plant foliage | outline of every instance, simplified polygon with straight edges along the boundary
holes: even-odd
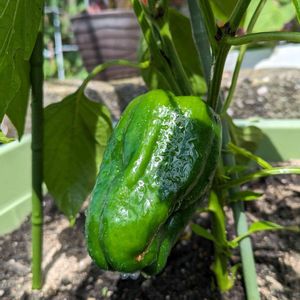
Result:
[[[82,90],[80,90],[68,96],[60,102],[48,106],[45,111],[45,144],[44,157],[45,181],[49,191],[53,196],[56,203],[61,211],[73,222],[83,202],[91,191],[93,186],[107,141],[111,133],[112,127],[110,119],[110,113],[104,105],[92,101],[85,96]]]
[[[30,68],[29,67],[29,61],[41,23],[43,4],[43,0],[22,0],[8,1],[2,0],[0,3],[0,12],[1,10],[0,20],[0,95],[1,99],[0,104],[0,120],[3,119],[4,114],[7,114],[14,124],[21,138],[24,130],[24,124],[28,101],[30,84],[29,77]]]

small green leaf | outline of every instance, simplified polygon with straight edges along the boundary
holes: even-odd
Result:
[[[4,134],[0,129],[0,144],[6,144],[11,142],[15,140],[12,138],[10,138],[4,135]]]
[[[235,179],[230,180],[221,184],[219,188],[223,189],[227,189],[231,187],[243,184],[260,178],[272,176],[277,175],[291,174],[295,174],[300,175],[300,169],[299,167],[295,167],[291,166],[293,167],[274,167],[271,169],[263,169],[256,172],[247,174],[242,176]]]
[[[225,0],[227,1],[221,0],[209,0],[211,4],[212,8],[213,11],[215,16],[218,20],[223,22],[227,22],[229,18],[232,13],[234,8],[238,1],[239,0]]]
[[[224,171],[228,178],[229,178],[228,175],[230,175],[234,173],[239,173],[244,172],[249,169],[247,165],[235,165],[233,166],[224,166]]]
[[[274,230],[286,230],[295,232],[299,232],[300,231],[300,227],[296,225],[294,226],[283,226],[272,222],[266,221],[260,221],[252,223],[249,229],[250,234],[251,233],[254,233],[259,231]]]
[[[196,234],[217,244],[217,242],[213,235],[206,229],[203,227],[197,224],[191,224],[191,228],[195,234]]]
[[[267,169],[271,169],[273,167],[269,163],[260,157],[255,155],[249,151],[241,147],[239,147],[233,144],[234,143],[229,143],[227,146],[228,148],[233,154],[241,156],[245,158],[253,161],[263,168]]]
[[[249,228],[249,233],[254,233],[260,231],[271,230],[275,230],[284,229],[284,226],[278,225],[278,224],[267,221],[258,221],[253,223],[252,223]]]
[[[109,111],[102,104],[91,101],[79,90],[73,94],[68,96],[60,102],[48,106],[45,110],[45,139],[44,172],[45,182],[56,203],[61,211],[73,222],[83,202],[91,191],[94,185],[103,153],[112,130]]]
[[[273,230],[271,231],[278,230],[285,230],[292,231],[298,233],[300,232],[300,227],[298,226],[284,226],[268,221],[259,221],[252,223],[249,228],[247,233],[241,236],[237,237],[233,240],[229,242],[230,247],[235,248],[237,247],[239,242],[245,238],[249,236],[254,233],[262,231],[266,231]]]
[[[298,21],[300,24],[300,0],[293,0],[293,3],[295,8]]]
[[[252,201],[256,200],[262,196],[263,195],[262,193],[258,193],[248,190],[244,191],[241,191],[237,193],[236,193],[232,196],[231,197],[229,203],[231,203],[239,201]]]

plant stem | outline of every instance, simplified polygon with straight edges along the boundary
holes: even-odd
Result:
[[[248,237],[239,242],[242,263],[243,267],[243,274],[247,298],[252,300],[260,299],[257,283],[257,278],[254,257],[250,238]],[[232,208],[234,215],[236,230],[238,236],[247,234],[248,226],[243,203],[240,200],[232,204]],[[245,44],[241,48],[235,68],[228,96],[223,106],[222,113],[226,113],[229,106],[232,100],[237,83],[238,76],[247,47]],[[252,31],[257,20],[265,4],[266,0],[261,0],[256,9],[249,23],[247,30],[248,33]],[[223,158],[224,163],[228,166],[233,166],[236,164],[234,155],[229,153],[224,153]],[[230,141],[230,134],[227,122],[224,129],[224,146],[226,147]],[[229,197],[239,192],[239,186],[236,186],[229,188]],[[236,172],[233,176],[234,180],[238,179]],[[240,20],[236,22],[233,26],[237,26],[239,24]],[[239,19],[233,15],[231,19]],[[244,12],[247,9],[243,8]],[[242,16],[241,12],[240,16]]]
[[[89,74],[85,79],[81,85],[79,89],[83,92],[90,80],[91,80],[95,77],[100,73],[106,69],[113,66],[125,66],[129,67],[136,68],[144,69],[149,67],[149,61],[141,62],[142,63],[137,63],[122,59],[117,59],[119,60],[114,60],[106,62],[95,67]]]
[[[240,49],[236,64],[232,78],[231,84],[228,95],[224,103],[223,108],[221,114],[226,113],[226,112],[230,105],[232,101],[235,90],[237,85],[238,77],[244,57],[247,49],[247,45],[242,45]],[[252,32],[258,18],[266,2],[266,0],[260,0],[260,1],[250,21],[247,29],[247,33],[251,33]]]
[[[169,26],[169,22],[164,22],[164,24],[163,25],[159,27],[159,33],[163,44],[162,47],[161,51],[163,51],[167,58],[174,77],[176,82],[179,82],[180,89],[181,91],[181,95],[191,95],[193,94],[191,86],[187,75],[185,71],[181,61],[178,56],[175,46],[173,42],[172,37]]]
[[[300,168],[298,167],[275,167],[271,169],[265,169],[252,173],[246,175],[242,177],[231,180],[219,186],[219,188],[225,189],[233,187],[237,185],[243,184],[253,180],[261,178],[275,175],[296,174],[300,175]]]
[[[250,238],[245,238],[240,244],[240,250],[243,269],[243,273],[246,290],[247,299],[252,300],[259,300],[260,298],[257,285],[255,264],[251,242]],[[217,55],[213,70],[214,72],[211,87],[209,91],[209,103],[214,109],[221,108],[218,102],[220,97],[220,88],[224,66],[230,47],[223,47],[221,44]],[[232,204],[232,208],[234,216],[235,224],[237,235],[245,234],[248,230],[248,227],[243,203],[239,201]],[[225,150],[230,140],[230,135],[228,126],[226,120],[223,123],[223,146]],[[236,166],[234,155],[230,153],[224,153],[223,160],[224,165],[229,166]],[[229,195],[233,195],[240,191],[238,187],[234,187],[229,190]],[[237,174],[233,174],[234,180],[237,176]]]
[[[212,10],[210,4],[210,2],[206,0],[198,0],[198,2],[200,9],[201,14],[202,12],[203,18],[205,23],[208,36],[213,53],[214,52],[216,48],[216,43],[215,36],[217,31],[217,27],[215,18]],[[194,0],[190,0],[193,1],[194,3]]]
[[[219,109],[219,100],[221,84],[224,67],[228,53],[230,49],[230,46],[228,46],[220,45],[220,47],[214,60],[212,70],[213,77],[211,81],[210,88],[208,92],[208,104],[215,110]]]
[[[230,151],[234,154],[240,155],[251,160],[255,162],[260,166],[265,169],[271,169],[273,168],[271,164],[270,164],[266,161],[260,157],[255,155],[251,152],[243,148],[241,148],[232,143],[228,143],[228,151]]]
[[[257,283],[256,271],[254,257],[250,238],[249,237],[242,240],[239,245],[240,247],[241,258],[243,269],[243,277],[244,279],[247,298],[249,300],[259,300],[260,298]],[[237,201],[232,204],[232,208],[235,222],[236,232],[238,236],[246,234],[248,231],[248,226],[243,203],[241,201]],[[228,144],[231,140],[228,126],[227,122],[223,122],[223,148],[226,149]],[[223,154],[223,161],[224,165],[229,166],[236,166],[235,158],[233,154],[225,151]],[[228,189],[229,197],[239,192],[239,187],[234,186]],[[238,177],[236,173],[235,172],[232,176],[235,181]]]
[[[223,106],[221,114],[225,114],[227,111],[232,101],[237,84],[239,72],[247,49],[247,47],[246,45],[242,45],[240,50],[232,77],[231,85],[226,99]]]
[[[154,33],[154,28],[153,24],[150,24],[147,19],[144,11],[141,5],[138,0],[131,0],[133,8],[138,20],[141,30],[142,28],[143,35],[146,41],[149,48],[150,54],[150,61],[155,63],[154,67],[159,71],[161,71],[161,74],[165,81],[169,86],[172,91],[177,95],[181,95],[181,89],[179,83],[175,79],[174,75],[170,66],[166,59],[162,54],[158,45],[158,39],[155,38]],[[162,75],[166,73],[166,76]]]
[[[42,271],[41,267],[42,259],[43,220],[43,208],[42,204],[43,198],[42,192],[43,174],[43,33],[39,32],[33,52],[30,60],[31,68],[30,77],[31,79],[32,95],[31,105],[32,109],[32,183],[32,262],[32,289],[40,289],[42,286]]]
[[[238,46],[251,43],[255,43],[273,41],[283,41],[295,43],[300,43],[300,33],[298,32],[262,32],[258,33],[254,33],[236,37],[231,37],[227,36],[221,41],[225,44],[233,46]]]
[[[235,32],[239,25],[251,1],[252,0],[239,0],[234,9],[232,15],[231,15],[228,23],[230,24],[230,29]]]
[[[207,28],[205,20],[205,12],[201,10],[197,2],[193,0],[188,0],[188,5],[191,18],[191,22],[193,35],[195,40],[195,43],[197,50],[202,69],[206,82],[208,87],[210,83],[210,78],[212,62],[212,57],[209,36],[208,38]]]

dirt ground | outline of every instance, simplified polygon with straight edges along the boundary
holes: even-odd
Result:
[[[300,118],[300,82],[299,84],[300,73],[300,69],[274,69],[270,70],[241,70],[237,88],[231,107],[229,109],[229,114],[236,118],[271,118],[275,119],[294,118]],[[92,99],[96,101],[100,101],[107,105],[114,121],[118,120],[122,111],[131,100],[136,96],[147,91],[141,76],[127,79],[111,81],[112,82],[94,81],[90,82],[86,91],[87,95]],[[68,79],[63,81],[53,80],[45,82],[44,89],[44,102],[45,106],[61,100],[66,96],[76,91],[76,90],[82,82],[81,80]],[[10,136],[14,137],[16,134],[9,121],[5,119],[2,130]],[[223,90],[225,93],[229,90],[231,73],[225,73],[223,79]],[[25,130],[26,134],[31,132],[31,128],[30,107],[29,107]]]
[[[174,248],[169,258],[167,267],[160,275],[150,278],[145,278],[141,276],[136,280],[122,280],[119,274],[111,272],[104,272],[97,268],[88,255],[86,250],[83,231],[85,218],[84,209],[80,214],[74,227],[70,227],[65,217],[57,211],[50,197],[46,197],[44,204],[45,215],[44,236],[44,261],[43,265],[44,279],[44,285],[41,292],[31,293],[30,251],[31,243],[29,219],[17,230],[0,238],[0,299],[55,299],[59,300],[68,299],[138,299],[142,300],[171,299],[211,299],[236,300],[245,299],[240,274],[234,287],[228,294],[220,295],[216,289],[212,272],[210,271],[213,249],[211,243],[193,234],[187,239],[181,239]],[[256,234],[253,239],[260,291],[263,299],[294,300],[300,299],[300,239],[297,233],[283,232],[269,232]],[[247,213],[250,221],[262,219],[285,225],[300,224],[300,176],[289,176],[285,175],[261,180],[251,185],[254,190],[265,193],[261,200],[247,204]],[[209,226],[208,219],[196,215],[193,221],[204,226]],[[233,257],[232,263],[237,263],[240,259],[237,251]],[[231,236],[234,229],[229,225],[228,231]],[[295,161],[291,164],[300,166],[300,162]],[[229,224],[233,223],[229,212]]]
[[[213,248],[211,243],[193,234],[188,238],[180,239],[170,255],[167,266],[160,275],[150,278],[140,276],[137,280],[121,279],[120,274],[102,271],[96,267],[87,254],[83,232],[85,217],[83,208],[74,227],[69,227],[68,220],[54,207],[52,199],[48,195],[44,201],[45,220],[44,231],[44,255],[43,262],[44,284],[41,292],[31,292],[31,282],[30,259],[31,251],[30,221],[28,218],[19,229],[10,234],[0,237],[0,299],[54,299],[61,300],[86,299],[90,300],[101,299],[155,300],[166,299],[203,300],[207,299],[238,300],[245,299],[240,272],[235,287],[228,293],[221,295],[217,291],[210,267],[213,257]],[[255,234],[252,239],[254,246],[259,288],[263,300],[300,300],[300,236],[294,233],[281,231]],[[289,80],[282,78],[282,72],[278,71],[269,72],[258,71],[254,74],[243,72],[233,107],[230,112],[236,117],[262,116],[271,118],[300,117],[300,87],[298,82],[300,71],[294,70],[286,72]],[[264,219],[284,225],[300,224],[300,176],[289,176],[285,175],[260,180],[251,185],[254,190],[265,194],[260,201],[247,203],[247,214],[250,221]],[[117,82],[113,84],[101,83],[94,83],[89,92],[96,99],[102,99],[111,109],[113,117],[117,119],[122,109],[132,96],[146,90],[139,78],[128,82]],[[52,82],[46,84],[46,104],[57,101],[67,94],[75,90],[79,82],[71,81],[66,83]],[[193,221],[207,227],[209,223],[207,218],[196,215]],[[228,235],[233,236],[232,215],[228,211]],[[235,252],[231,264],[239,262],[240,258],[238,252]],[[288,163],[300,166],[299,160]],[[277,85],[275,80],[280,81],[280,88],[276,90]],[[28,120],[26,130],[30,132],[30,124]],[[290,90],[287,98],[284,90]],[[224,85],[225,89],[227,82],[225,77]],[[259,102],[252,102],[259,97]]]

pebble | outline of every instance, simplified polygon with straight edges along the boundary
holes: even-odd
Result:
[[[281,284],[274,278],[268,275],[267,274],[266,279],[272,286],[272,289],[274,289],[278,291],[283,291],[283,287],[282,284]]]
[[[61,281],[61,282],[63,285],[67,285],[71,283],[69,279],[70,278],[64,277],[63,277]]]
[[[109,290],[106,295],[109,299],[112,295],[113,293],[114,292]]]
[[[150,279],[148,279],[144,281],[141,285],[142,289],[146,289],[150,287],[152,283],[152,280]]]
[[[0,297],[2,297],[5,293],[5,291],[1,289],[0,292]]]
[[[257,94],[260,96],[266,95],[268,92],[268,88],[265,86],[261,86],[261,87],[257,89]]]
[[[14,259],[11,259],[6,263],[8,268],[9,269],[20,275],[26,275],[30,271],[29,267],[26,266],[19,262]]]

